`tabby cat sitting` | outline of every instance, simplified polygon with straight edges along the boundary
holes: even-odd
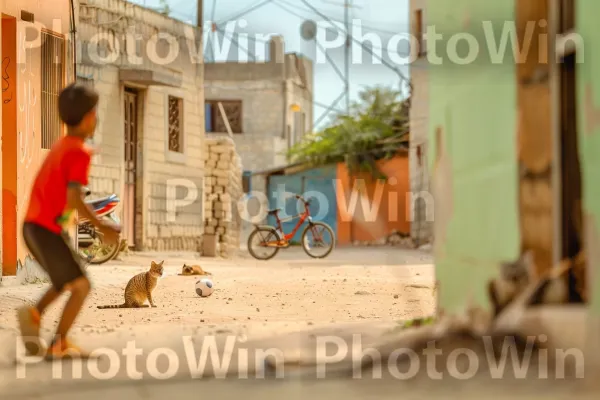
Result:
[[[98,306],[99,309],[133,308],[147,308],[146,301],[148,301],[151,307],[156,307],[153,300],[152,295],[153,290],[155,289],[159,278],[163,276],[163,268],[164,260],[159,263],[152,262],[149,270],[136,275],[129,280],[124,293],[125,302],[120,305],[110,305]]]

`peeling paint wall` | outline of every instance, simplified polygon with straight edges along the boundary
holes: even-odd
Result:
[[[577,68],[578,83],[579,115],[579,149],[581,162],[583,194],[583,218],[585,230],[585,244],[587,251],[589,281],[588,285],[591,296],[591,307],[595,316],[600,314],[600,296],[594,294],[600,290],[600,224],[600,119],[600,80],[597,75],[600,67],[600,27],[597,20],[597,16],[600,12],[600,3],[587,0],[581,0],[576,3],[576,30],[582,36],[585,47],[581,47],[577,50],[584,56]]]
[[[438,41],[437,48],[444,65],[430,65],[429,139],[431,150],[428,161],[432,172],[432,183],[435,200],[435,249],[437,278],[440,282],[440,306],[448,311],[457,311],[471,300],[486,305],[485,282],[496,273],[498,262],[514,259],[519,255],[522,240],[524,247],[538,247],[548,253],[552,251],[552,224],[548,216],[555,204],[541,204],[540,198],[550,199],[553,195],[528,188],[527,195],[535,197],[529,210],[526,203],[519,205],[519,195],[525,193],[519,187],[518,158],[530,172],[545,171],[552,153],[550,133],[549,86],[544,81],[532,82],[530,78],[548,67],[529,60],[517,69],[509,47],[505,58],[493,65],[490,61],[489,44],[482,32],[483,21],[491,21],[497,42],[505,22],[535,20],[548,6],[542,2],[520,3],[510,0],[488,3],[471,0],[449,3],[438,0],[428,0],[428,23],[446,38],[457,32],[469,32],[478,38],[481,50],[478,58],[469,65],[459,66],[450,62],[445,51],[447,40]],[[600,296],[593,295],[600,287],[600,225],[600,159],[600,79],[594,79],[600,66],[600,53],[593,48],[600,47],[600,29],[596,17],[600,11],[600,3],[589,0],[576,2],[576,30],[583,40],[577,51],[580,57],[577,65],[578,135],[582,174],[585,245],[587,253],[591,307],[595,316],[600,310]],[[550,264],[549,254],[542,254],[541,259]],[[517,89],[517,74],[523,79]],[[530,51],[537,55],[539,49],[534,46]],[[530,239],[535,239],[540,243],[531,243]]]
[[[483,21],[491,21],[496,30],[500,31],[505,21],[515,21],[515,0],[501,0],[494,2],[471,0],[452,2],[440,0],[427,0],[427,26],[433,26],[445,38],[437,43],[435,52],[443,65],[429,65],[429,117],[428,138],[430,150],[427,161],[432,175],[432,189],[435,201],[435,250],[437,278],[440,282],[439,297],[440,306],[447,311],[458,311],[469,299],[481,304],[487,304],[485,282],[496,274],[499,261],[516,259],[520,249],[516,145],[516,82],[514,61],[509,57],[500,64],[492,64],[487,51],[480,51],[476,59],[468,65],[456,65],[447,51],[448,37],[459,32],[470,32],[477,38],[482,50],[487,47],[482,31]],[[433,57],[434,51],[430,46],[427,57]]]

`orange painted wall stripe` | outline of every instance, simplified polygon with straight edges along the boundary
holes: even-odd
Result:
[[[392,159],[378,161],[377,164],[380,169],[388,178],[387,182],[376,181],[367,174],[362,175],[351,178],[345,164],[340,162],[337,166],[337,178],[336,193],[338,206],[337,217],[337,237],[339,245],[351,244],[355,241],[373,241],[386,237],[395,230],[406,234],[410,234],[410,205],[407,200],[410,186],[408,156],[400,155]]]
[[[17,59],[17,23],[15,18],[2,16],[2,86],[3,90],[2,97],[2,178],[2,243],[3,247],[2,252],[3,275],[15,275],[17,264],[17,178],[18,170],[17,163],[18,151],[17,142],[18,138],[17,129]]]

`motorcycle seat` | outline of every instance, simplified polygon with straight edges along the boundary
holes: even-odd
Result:
[[[118,196],[114,194],[112,194],[112,195],[96,199],[90,200],[86,200],[86,203],[90,205],[94,208],[101,208],[112,202],[119,201]]]

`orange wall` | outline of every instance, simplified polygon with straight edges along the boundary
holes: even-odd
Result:
[[[372,241],[385,237],[395,230],[406,234],[410,234],[410,208],[406,198],[409,191],[409,165],[407,156],[401,155],[389,160],[379,161],[377,165],[388,178],[387,182],[373,180],[368,173],[351,178],[344,162],[337,165],[337,176],[336,193],[338,206],[337,237],[339,245],[350,244],[355,241]]]
[[[16,274],[17,258],[17,109],[17,92],[17,23],[16,19],[3,16],[2,21],[2,136],[2,248],[3,275],[12,275]]]
[[[70,16],[69,0],[20,0],[15,2],[0,2],[2,17],[2,56],[13,56],[15,60],[8,69],[10,87],[13,91],[11,101],[4,103],[10,97],[9,90],[3,92],[2,117],[2,251],[3,275],[14,275],[19,261],[24,262],[28,251],[23,241],[20,228],[28,205],[31,186],[47,150],[41,149],[41,118],[43,114],[41,108],[41,67],[39,42],[31,42],[36,39],[30,35],[37,30],[32,28],[28,33],[25,27],[33,25],[20,20],[21,10],[34,14],[35,22],[33,26],[38,29],[42,28],[68,36]]]
[[[17,219],[18,223],[17,234],[17,258],[22,261],[28,253],[27,249],[23,242],[20,228],[28,206],[31,187],[38,169],[47,151],[42,150],[41,145],[41,55],[39,49],[26,51],[19,49],[21,53],[21,64],[17,76],[19,91],[17,98],[19,107],[17,118],[18,129],[17,174]],[[25,38],[26,30],[24,25],[20,25],[18,31],[19,41]]]

